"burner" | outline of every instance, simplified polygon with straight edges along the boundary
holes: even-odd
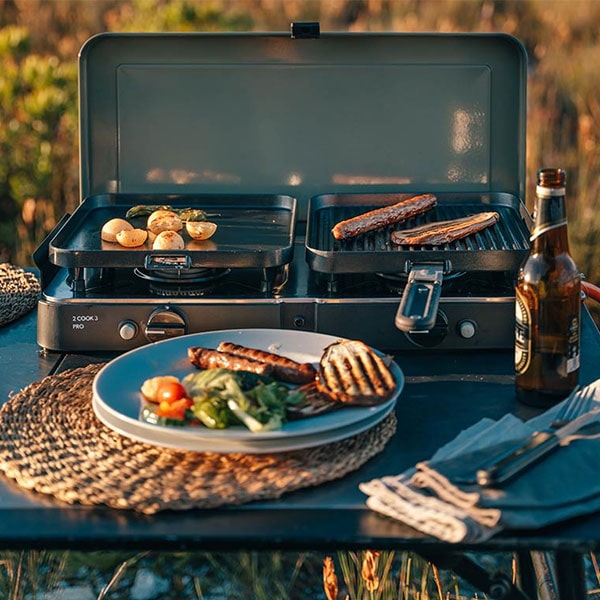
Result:
[[[149,290],[154,294],[171,297],[193,297],[205,295],[213,290],[215,283],[229,274],[232,269],[222,268],[174,269],[168,270],[164,269],[148,270],[137,268],[133,271],[139,278],[149,281]]]
[[[399,293],[403,292],[408,280],[408,273],[398,272],[400,273],[387,273],[379,272],[375,274],[384,282],[387,289],[391,292]],[[467,273],[464,271],[458,271],[445,274],[443,277],[443,283],[444,287],[452,287],[447,284],[463,277]]]

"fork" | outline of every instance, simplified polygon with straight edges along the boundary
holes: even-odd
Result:
[[[519,447],[503,455],[499,456],[485,467],[478,470],[476,474],[477,482],[483,486],[502,483],[512,478],[537,461],[559,445],[563,439],[579,430],[585,424],[597,416],[600,411],[600,404],[590,410],[582,411],[582,407],[586,407],[594,393],[594,389],[590,386],[582,390],[575,389],[566,400],[554,421],[545,429],[535,432]]]
[[[550,429],[558,429],[578,416],[581,409],[586,403],[588,399],[584,393],[580,393],[580,387],[578,384],[564,401],[561,408],[550,425]]]

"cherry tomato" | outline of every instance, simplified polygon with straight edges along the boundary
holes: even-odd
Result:
[[[190,398],[182,398],[172,402],[161,401],[156,411],[156,416],[163,417],[174,419],[184,419],[186,410],[192,406],[193,402]]]
[[[157,391],[156,400],[159,404],[164,402],[171,404],[183,398],[187,398],[187,393],[184,387],[180,382],[169,381],[160,385]]]

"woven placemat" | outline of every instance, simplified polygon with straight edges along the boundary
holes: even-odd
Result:
[[[209,508],[277,498],[286,492],[336,479],[358,468],[384,448],[396,429],[396,419],[393,412],[374,428],[350,438],[314,448],[269,454],[224,454],[173,450],[135,441],[117,434],[99,421],[92,410],[92,383],[101,363],[47,377],[14,394],[0,410],[0,470],[24,488],[52,496],[66,502],[136,510],[148,514],[167,509]]]
[[[25,271],[8,263],[0,263],[0,326],[7,324],[19,318],[29,312],[36,306],[41,287],[39,281],[33,273]]]

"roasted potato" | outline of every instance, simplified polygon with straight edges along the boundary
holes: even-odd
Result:
[[[122,246],[127,247],[135,247],[143,245],[146,241],[148,237],[148,232],[143,229],[139,229],[134,229],[123,230],[116,234],[116,238],[117,242]]]
[[[207,240],[216,232],[217,226],[215,223],[207,221],[186,221],[186,231],[191,238],[195,240]]]
[[[101,239],[104,241],[113,243],[117,242],[117,234],[122,231],[132,230],[133,226],[126,220],[121,218],[113,218],[104,224],[101,230]]]
[[[156,237],[151,247],[155,250],[179,250],[184,249],[185,245],[183,238],[176,231],[161,231]]]
[[[153,212],[148,218],[147,223],[147,229],[153,233],[158,234],[164,231],[171,231],[178,232],[184,227],[181,219],[175,212],[161,209]]]

